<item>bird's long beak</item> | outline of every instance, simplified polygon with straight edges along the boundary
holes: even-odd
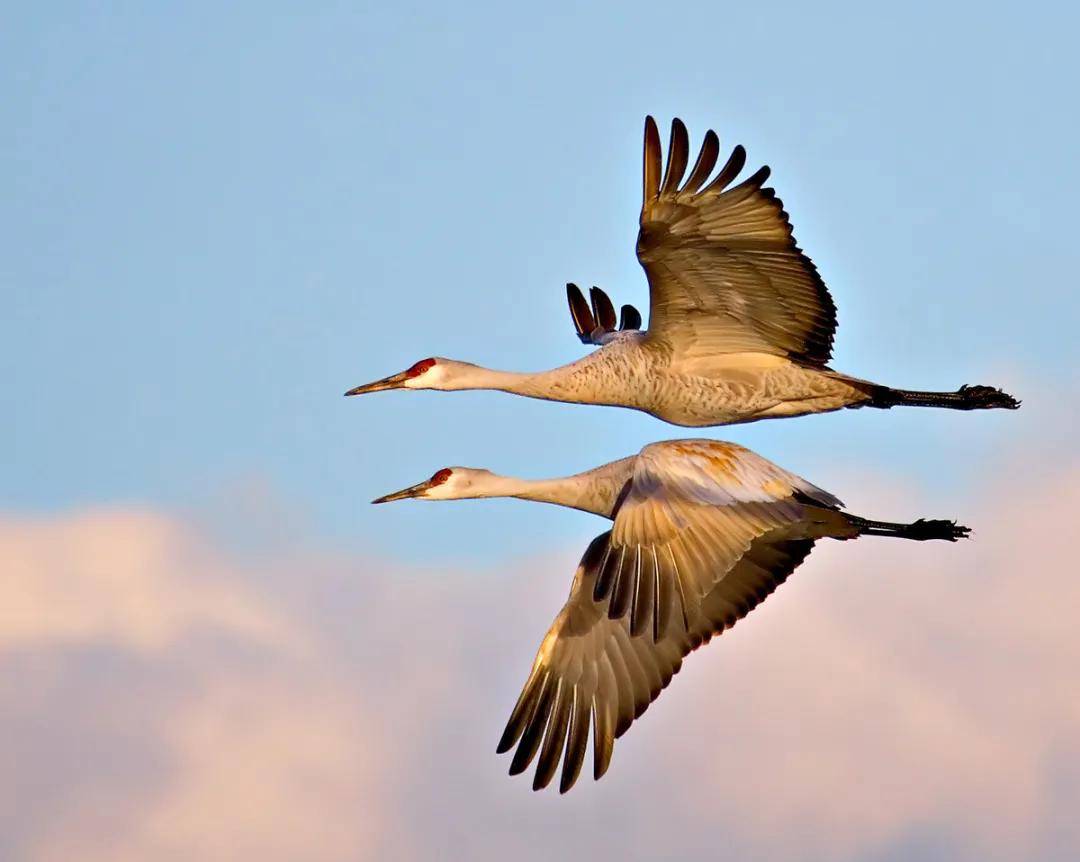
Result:
[[[373,504],[380,504],[405,499],[422,497],[428,489],[432,487],[433,484],[430,479],[404,489],[378,498],[372,501]]]
[[[346,397],[351,396],[386,390],[403,388],[405,383],[409,378],[408,372],[402,372],[364,385],[358,386],[344,393]]]

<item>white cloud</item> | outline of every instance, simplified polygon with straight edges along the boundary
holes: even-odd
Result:
[[[1065,858],[1080,837],[1073,815],[1080,803],[1080,647],[1073,618],[1080,599],[1068,524],[1080,514],[1080,468],[1052,482],[997,481],[963,504],[978,540],[953,546],[866,540],[825,544],[760,610],[693,658],[661,699],[618,745],[611,773],[598,785],[585,780],[567,797],[529,792],[526,779],[510,780],[492,749],[539,639],[561,600],[577,556],[573,550],[470,572],[428,572],[298,551],[269,563],[217,548],[196,531],[160,514],[106,511],[35,521],[8,519],[0,524],[0,637],[6,681],[0,689],[0,754],[14,780],[0,795],[0,857],[13,860],[454,859],[702,856],[839,860]],[[953,515],[931,504],[881,495],[889,510],[867,514]]]
[[[299,634],[250,589],[242,589],[224,561],[176,521],[152,512],[101,510],[54,521],[15,520],[0,521],[0,596],[0,646],[10,649],[63,643],[78,644],[92,641],[126,646],[142,652],[165,649],[196,627],[211,627],[251,643],[293,642]]]

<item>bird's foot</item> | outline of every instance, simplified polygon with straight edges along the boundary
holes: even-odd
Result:
[[[904,537],[919,541],[934,540],[943,540],[953,542],[970,536],[971,532],[970,528],[958,524],[954,521],[938,519],[919,519],[905,527]]]
[[[1014,410],[1019,408],[1022,402],[1014,397],[994,387],[979,385],[964,385],[955,393],[962,399],[958,409],[972,410],[977,409],[991,409],[1000,408]]]

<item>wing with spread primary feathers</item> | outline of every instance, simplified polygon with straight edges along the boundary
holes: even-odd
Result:
[[[787,213],[772,189],[763,187],[770,170],[765,166],[738,185],[730,185],[745,165],[746,151],[738,145],[715,177],[707,183],[719,155],[719,141],[713,130],[708,131],[696,162],[685,183],[681,183],[690,155],[687,131],[681,120],[673,120],[666,167],[661,175],[661,146],[656,123],[648,116],[645,127],[644,188],[637,253],[650,285],[649,339],[670,349],[676,356],[695,357],[718,353],[761,352],[790,357],[812,365],[824,366],[830,357],[836,325],[836,308],[814,264],[796,245]]]
[[[810,552],[815,539],[808,535],[806,509],[795,496],[830,510],[839,504],[835,498],[742,448],[710,441],[679,441],[647,447],[637,459],[634,475],[612,530],[592,541],[577,570],[568,600],[545,637],[497,750],[505,752],[516,746],[510,774],[522,773],[539,754],[533,789],[548,786],[562,760],[560,792],[570,789],[581,772],[591,728],[594,778],[601,778],[610,763],[614,742],[651,703],[679,669],[685,655],[746,615],[782,583]]]
[[[546,635],[497,749],[503,754],[516,746],[509,773],[523,773],[540,753],[532,787],[538,790],[548,785],[561,765],[560,792],[569,791],[581,773],[591,735],[594,779],[602,778],[610,764],[615,742],[646,709],[679,670],[685,656],[746,614],[788,577],[811,551],[814,540],[786,538],[782,530],[755,540],[728,576],[746,593],[737,610],[733,610],[729,596],[706,597],[697,610],[691,611],[687,629],[681,622],[671,625],[660,640],[630,634],[628,618],[610,619],[604,603],[597,604],[592,597],[597,564],[602,557],[609,534],[600,535],[590,546],[576,573],[570,596]]]

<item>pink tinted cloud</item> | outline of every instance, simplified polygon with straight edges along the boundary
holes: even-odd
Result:
[[[5,681],[0,688],[0,756],[11,779],[0,793],[0,858],[11,859],[500,859],[701,857],[872,860],[895,858],[1068,858],[1079,837],[1073,814],[1080,805],[1080,645],[1074,620],[1080,599],[1069,524],[1080,515],[1080,467],[1049,483],[1002,480],[960,504],[978,539],[953,546],[866,540],[825,544],[760,610],[688,662],[671,687],[618,745],[610,774],[598,785],[585,780],[567,797],[530,793],[526,779],[509,780],[493,746],[544,630],[565,593],[577,552],[506,561],[485,571],[427,571],[300,550],[268,563],[227,551],[178,520],[154,513],[101,511],[37,521],[9,518],[0,524],[0,629]],[[867,514],[953,515],[929,500],[908,499]]]

